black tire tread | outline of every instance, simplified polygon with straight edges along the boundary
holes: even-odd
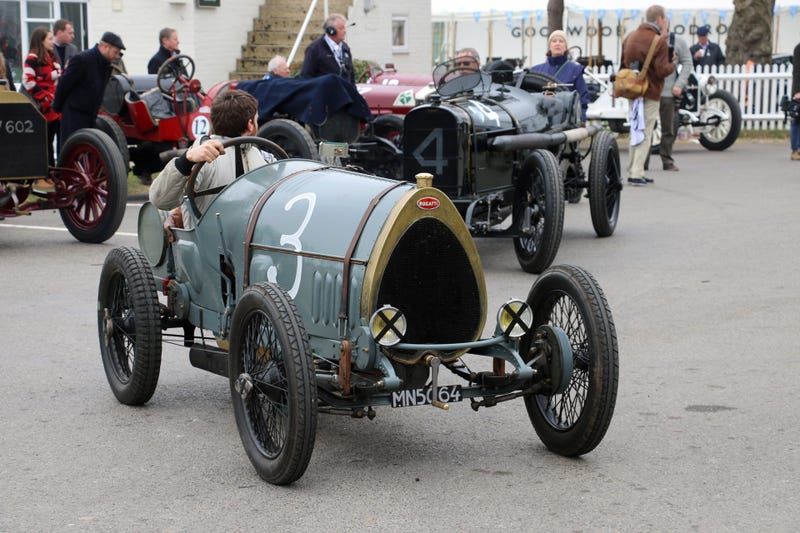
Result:
[[[130,154],[126,137],[118,124],[111,118],[105,115],[97,115],[95,123],[95,127],[108,135],[118,148],[123,160],[124,167],[126,171],[130,169]]]
[[[527,169],[529,165],[537,165],[542,172],[545,183],[545,200],[546,218],[543,238],[539,248],[533,255],[528,256],[521,243],[521,238],[517,237],[513,238],[516,256],[520,265],[525,272],[539,274],[551,265],[557,253],[562,236],[564,219],[564,193],[563,182],[557,159],[552,153],[546,150],[534,150],[526,161],[522,172],[530,171],[531,178],[536,168]],[[528,177],[522,176],[522,181],[530,186],[530,181]],[[520,196],[521,191],[515,193]]]
[[[593,412],[586,412],[586,404],[576,425],[581,425],[586,428],[583,432],[574,428],[558,435],[544,422],[538,419],[532,411],[538,412],[534,397],[526,398],[526,404],[534,427],[541,440],[550,450],[563,456],[574,457],[589,453],[602,441],[609,427],[615,407],[618,386],[619,372],[618,343],[610,308],[604,293],[592,275],[582,268],[571,265],[559,265],[551,268],[539,278],[532,288],[528,298],[529,303],[534,304],[532,300],[538,289],[551,282],[549,278],[557,277],[567,281],[574,287],[584,304],[588,307],[589,315],[585,317],[587,329],[595,333],[589,340],[597,344],[598,354],[608,354],[608,357],[595,358],[593,363],[601,366],[592,375],[595,393],[592,403]]]
[[[150,400],[156,389],[160,372],[162,345],[159,310],[159,304],[156,285],[150,269],[144,256],[139,250],[131,247],[113,248],[107,256],[102,269],[98,292],[98,320],[101,349],[106,374],[113,392],[120,402],[127,405],[141,405]],[[122,274],[126,281],[131,302],[136,318],[136,332],[133,370],[130,382],[126,384],[119,381],[107,361],[108,355],[103,347],[102,321],[104,304],[107,297],[108,284],[116,273]]]
[[[310,462],[315,442],[317,422],[317,397],[316,382],[309,338],[303,325],[302,318],[294,303],[285,291],[276,285],[264,282],[249,286],[237,305],[237,310],[248,293],[256,293],[268,306],[271,302],[280,317],[282,326],[289,334],[285,353],[291,355],[293,365],[301,379],[296,380],[296,393],[294,401],[302,400],[302,405],[296,410],[298,421],[294,435],[288,435],[286,440],[295,439],[299,445],[280,471],[270,475],[260,469],[254,464],[258,473],[265,481],[278,485],[290,484],[302,476]],[[239,401],[233,388],[237,375],[233,372],[229,372],[233,402]],[[239,341],[233,337],[235,328],[232,332],[232,347]],[[237,320],[237,314],[234,310],[234,325]],[[235,356],[232,350],[231,355],[231,365]],[[240,435],[245,439],[240,429]]]
[[[621,194],[617,191],[613,213],[609,213],[606,202],[607,201],[608,187],[606,181],[606,170],[609,157],[613,158],[617,171],[617,180],[621,180],[620,172],[619,149],[614,135],[607,131],[600,131],[594,139],[590,161],[589,172],[589,198],[591,219],[596,234],[600,237],[607,237],[612,235],[616,226],[620,208]]]
[[[297,157],[315,160],[319,159],[318,149],[311,136],[302,125],[290,119],[278,118],[270,120],[262,125],[259,129],[257,135],[272,141],[281,146],[286,150],[290,157]],[[294,139],[295,144],[298,144],[299,153],[293,153],[274,138],[276,135]]]

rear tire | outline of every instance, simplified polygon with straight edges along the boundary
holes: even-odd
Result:
[[[62,219],[69,232],[80,241],[95,243],[103,242],[112,236],[120,226],[125,210],[127,195],[127,175],[119,148],[108,135],[96,129],[81,129],[72,134],[63,145],[59,156],[58,167],[72,169],[77,175],[70,172],[61,172],[58,179],[74,197],[70,205],[59,210]]]
[[[563,184],[557,159],[552,153],[546,150],[534,150],[524,162],[514,199],[513,223],[518,235],[514,240],[515,252],[520,266],[528,273],[540,273],[552,263],[558,250],[563,230],[564,208],[564,195]],[[522,227],[528,215],[530,219],[530,228]]]
[[[607,131],[600,131],[594,139],[589,168],[589,198],[592,223],[596,233],[600,237],[606,237],[613,234],[618,220],[622,185],[620,167],[619,149],[614,135]]]
[[[290,157],[317,160],[319,159],[318,150],[314,141],[309,133],[298,123],[288,119],[272,119],[264,124],[258,131],[257,136],[264,138],[276,143],[284,149]]]
[[[302,320],[291,298],[279,286],[269,283],[260,283],[247,288],[235,308],[232,321],[229,367],[230,386],[237,426],[245,450],[258,475],[267,482],[278,485],[289,484],[300,478],[306,470],[313,451],[317,421],[317,405],[316,384],[310,345]]]
[[[525,396],[525,403],[532,425],[545,446],[557,454],[572,457],[590,452],[601,442],[609,426],[615,407],[619,371],[617,337],[610,308],[602,290],[591,275],[579,267],[563,265],[549,269],[539,277],[528,295],[527,302],[533,310],[534,318],[531,332],[543,324],[562,329],[569,339],[573,355],[573,368],[571,377],[563,393]],[[523,358],[530,358],[531,338],[534,333],[530,333],[520,342],[520,353]]]
[[[160,371],[162,344],[158,299],[156,285],[146,259],[138,249],[126,247],[112,249],[106,257],[101,273],[98,291],[98,331],[103,364],[109,384],[118,401],[127,405],[142,405],[151,398],[156,388]]]
[[[107,134],[114,142],[118,148],[122,157],[127,178],[127,173],[130,169],[130,154],[126,137],[118,124],[111,118],[105,115],[98,115],[95,122],[95,128],[100,130]]]

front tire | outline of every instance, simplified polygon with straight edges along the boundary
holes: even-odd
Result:
[[[519,183],[515,193],[513,219],[518,236],[514,238],[515,252],[520,266],[528,273],[540,273],[552,263],[559,248],[563,230],[564,208],[564,195],[563,184],[557,159],[552,153],[546,150],[534,150],[524,163]]]
[[[699,143],[707,149],[714,151],[721,151],[730,147],[737,139],[741,129],[741,111],[738,102],[728,91],[719,90],[709,96],[705,105],[706,109],[701,111],[701,116],[705,115],[705,119],[718,113],[729,118],[721,121],[717,126],[700,133]]]
[[[542,325],[561,328],[569,339],[573,354],[573,368],[571,378],[562,394],[536,394],[525,397],[525,404],[534,429],[547,448],[560,455],[572,457],[590,452],[601,442],[609,426],[615,406],[619,372],[617,339],[613,320],[609,306],[602,290],[592,276],[583,269],[573,266],[558,266],[550,269],[540,276],[531,289],[527,301],[535,314],[531,331]],[[529,358],[532,333],[529,333],[520,343],[520,355]]]
[[[120,402],[127,405],[142,405],[151,398],[156,388],[160,371],[162,344],[157,290],[151,271],[143,254],[137,248],[114,248],[107,256],[101,272],[98,293],[98,331],[103,364],[108,381],[113,393]]]
[[[71,135],[63,146],[59,156],[58,167],[72,170],[72,172],[59,172],[59,180],[65,189],[65,194],[72,196],[72,204],[59,210],[62,219],[69,232],[81,242],[99,243],[103,242],[112,236],[120,226],[125,210],[127,195],[127,174],[119,148],[107,134],[95,129],[81,129]]]
[[[317,421],[316,383],[309,340],[301,318],[291,298],[279,286],[269,283],[260,283],[247,288],[236,306],[232,320],[229,366],[230,386],[237,426],[245,450],[258,475],[267,482],[278,485],[290,484],[300,478],[306,470],[313,451]]]
[[[600,131],[595,138],[591,155],[589,171],[589,198],[592,223],[596,233],[600,237],[606,237],[613,234],[618,220],[622,185],[620,173],[620,162],[618,145],[613,135],[607,131]]]

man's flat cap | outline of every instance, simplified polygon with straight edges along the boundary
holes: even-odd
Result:
[[[697,35],[700,36],[704,36],[709,35],[710,31],[708,26],[702,26],[697,29]]]
[[[115,33],[111,32],[105,32],[102,36],[100,40],[108,44],[124,50],[126,49],[119,35]]]

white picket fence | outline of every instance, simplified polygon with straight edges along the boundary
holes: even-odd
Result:
[[[791,90],[792,65],[725,65],[717,67],[702,67],[697,70],[698,74],[712,74],[717,78],[719,88],[728,91],[738,100],[742,113],[743,129],[766,130],[788,129],[791,123],[784,124],[784,116],[779,107],[782,95],[788,95]],[[600,78],[607,78],[611,70],[598,69]]]

